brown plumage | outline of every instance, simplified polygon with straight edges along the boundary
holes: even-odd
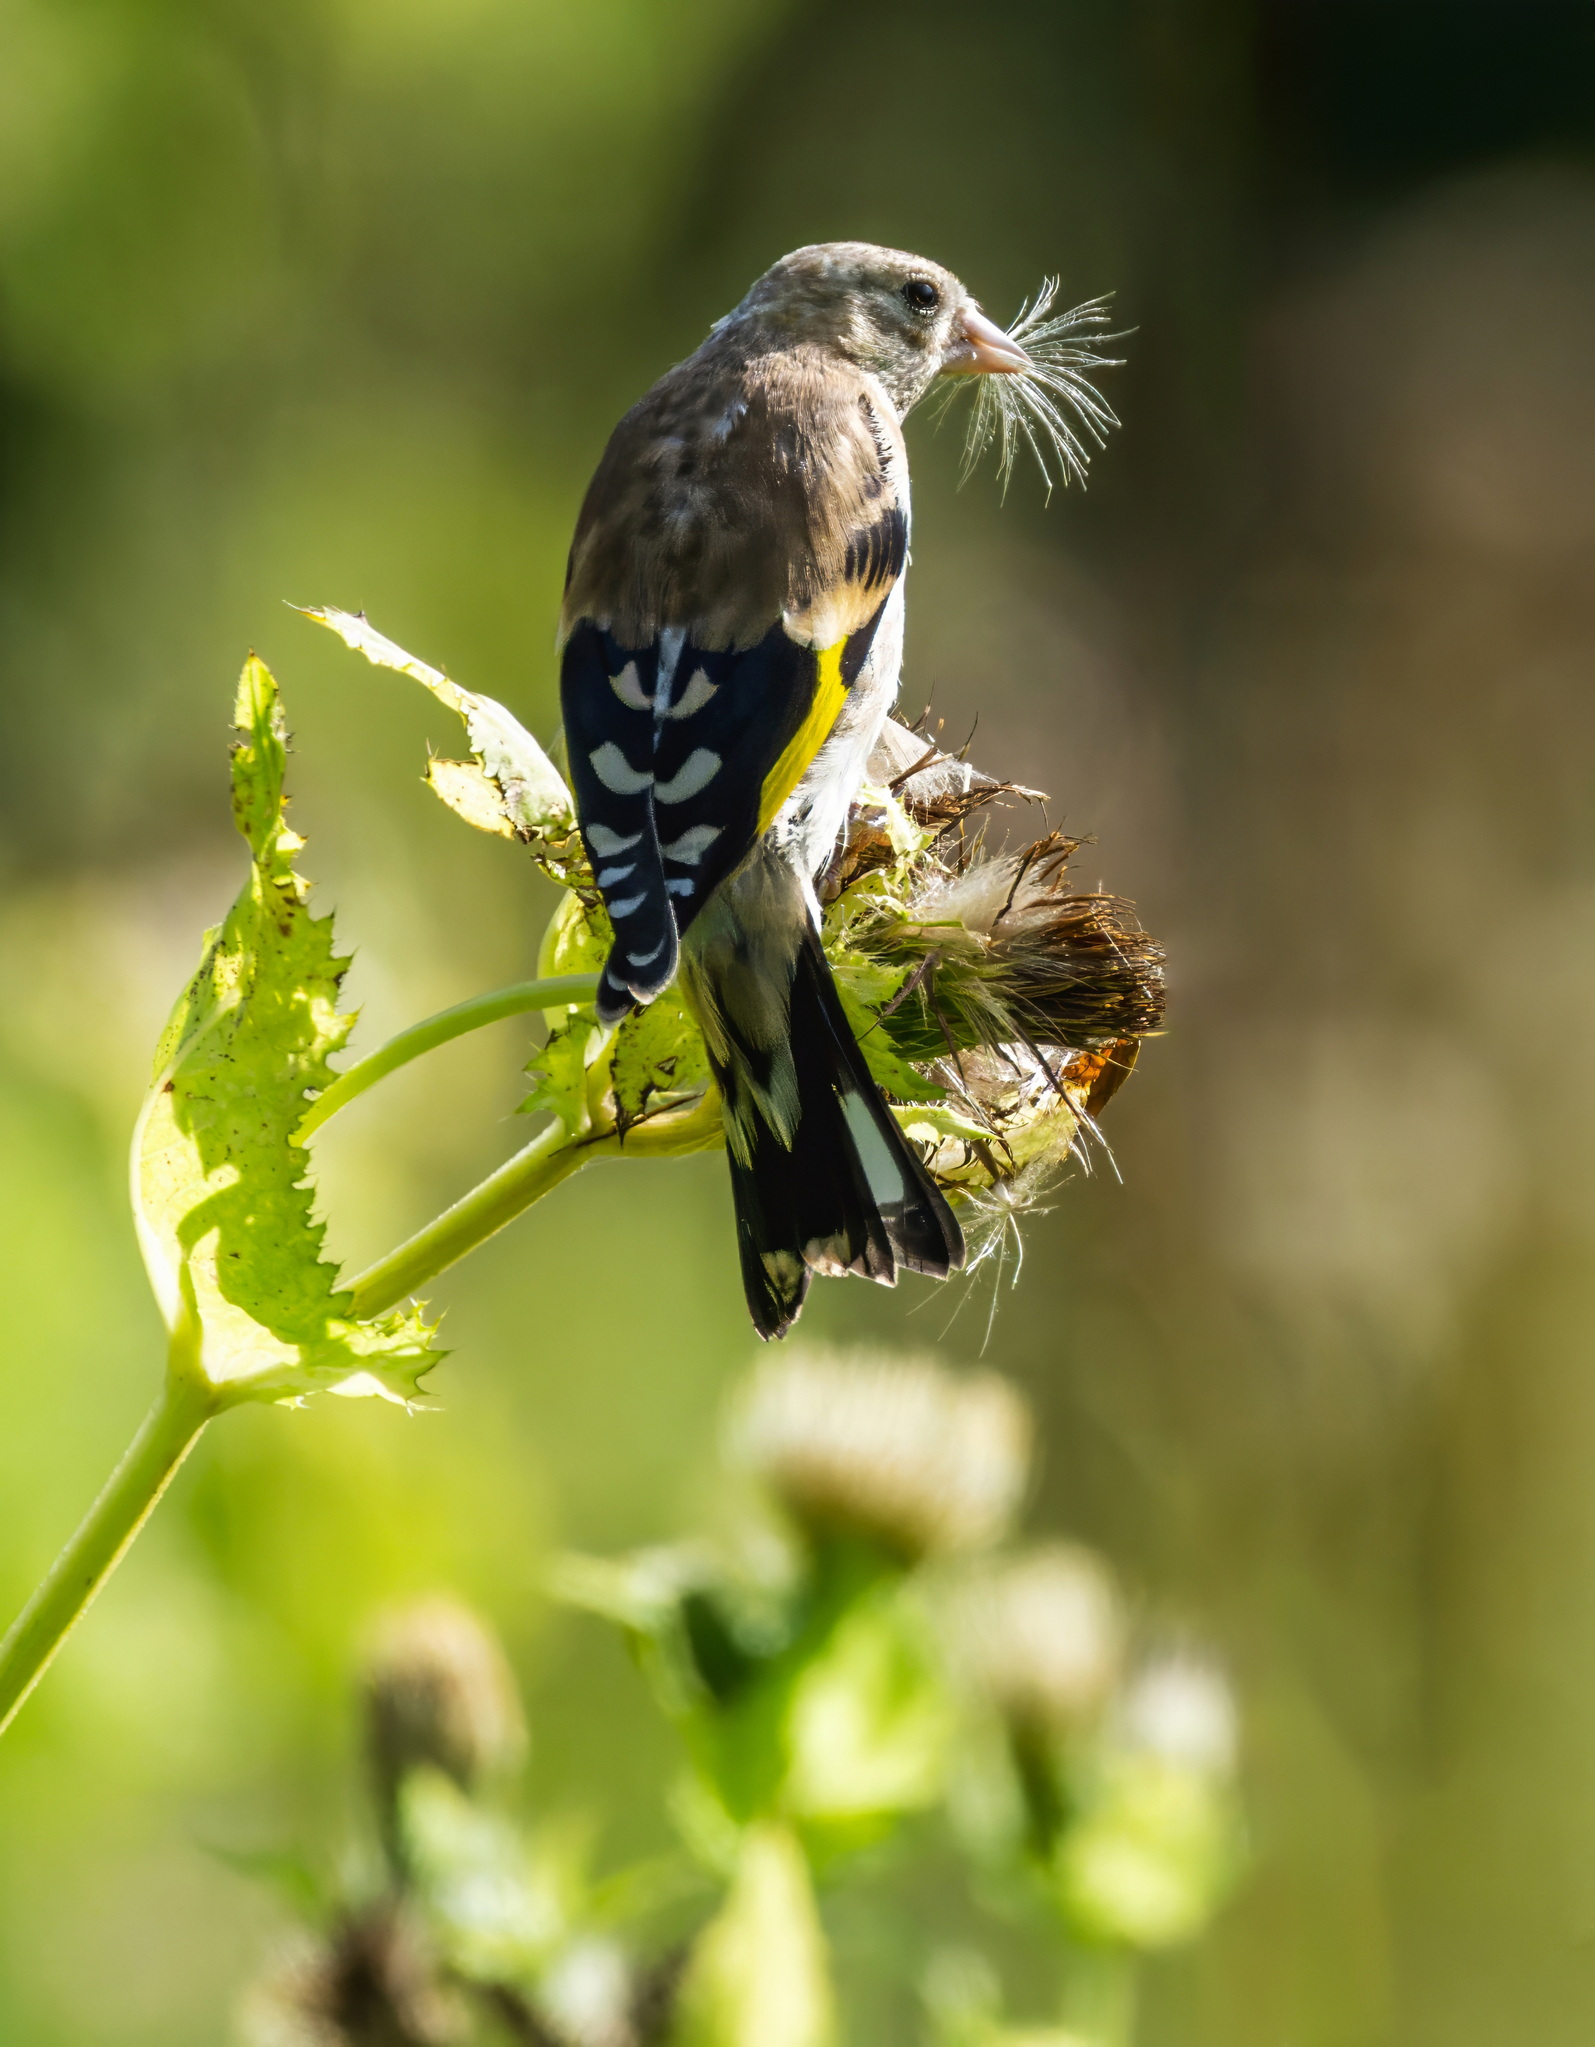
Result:
[[[811,345],[769,353],[734,325],[713,335],[694,356],[667,374],[616,429],[586,497],[572,550],[564,611],[566,629],[583,616],[603,621],[625,645],[640,645],[662,626],[690,627],[696,644],[712,650],[753,646],[783,614],[811,644],[827,644],[864,624],[891,579],[849,580],[845,574],[850,542],[905,506],[906,457],[900,428],[866,372]]]

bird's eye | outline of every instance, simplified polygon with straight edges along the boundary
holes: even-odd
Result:
[[[911,278],[901,288],[901,295],[910,308],[917,313],[927,314],[935,310],[940,302],[940,294],[936,286],[925,278]]]

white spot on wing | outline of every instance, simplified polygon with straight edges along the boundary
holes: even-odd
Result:
[[[693,674],[681,697],[664,715],[673,720],[680,720],[691,716],[706,706],[718,691],[719,686],[710,680],[705,670],[699,668]]]
[[[611,688],[623,704],[642,712],[651,712],[653,708],[652,700],[643,691],[635,659],[626,665],[619,675],[610,678]]]
[[[624,865],[606,868],[600,871],[596,877],[597,886],[601,889],[611,888],[635,872],[636,862],[631,862]]]
[[[646,953],[627,952],[626,956],[629,964],[638,967],[650,965],[665,951],[667,940],[662,938],[653,949]]]
[[[697,885],[692,878],[677,878],[666,881],[666,887],[667,893],[681,896],[686,896],[693,893]]]
[[[607,908],[611,919],[624,917],[633,913],[648,899],[645,891],[624,899],[608,903]]]
[[[668,782],[658,783],[655,788],[655,801],[669,805],[684,801],[701,792],[713,779],[722,765],[721,756],[706,747],[694,750],[680,769]]]
[[[610,858],[636,847],[641,841],[643,834],[639,832],[624,836],[598,822],[585,827],[585,836],[592,854],[599,858]]]
[[[660,850],[664,858],[680,865],[694,866],[699,864],[708,848],[721,834],[722,827],[704,824],[692,827],[672,841],[661,846]]]
[[[654,779],[652,773],[634,769],[620,747],[612,741],[607,741],[589,754],[591,766],[604,786],[616,794],[634,794],[650,786]]]

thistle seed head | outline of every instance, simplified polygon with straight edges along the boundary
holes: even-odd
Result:
[[[911,905],[915,916],[927,924],[954,923],[983,948],[985,972],[994,996],[1028,1037],[1040,1044],[1087,1049],[1142,1036],[1158,1028],[1163,1013],[1163,951],[1141,928],[1130,903],[1116,896],[1077,893],[1068,883],[1067,864],[1081,842],[1055,831],[1022,851],[974,861],[939,882],[933,875]]]
[[[370,1755],[385,1804],[404,1775],[420,1765],[432,1765],[468,1792],[515,1767],[525,1751],[525,1727],[514,1682],[497,1641],[481,1621],[459,1603],[442,1597],[423,1600],[388,1615],[375,1628],[364,1662],[363,1688]]]
[[[1012,1386],[992,1373],[956,1374],[928,1359],[808,1350],[771,1358],[758,1367],[733,1410],[728,1443],[732,1455],[761,1478],[802,1527],[816,1534],[848,1530],[867,1535],[907,1560],[979,1547],[1000,1537],[1020,1502],[1029,1471],[1031,1421],[1027,1405]]]
[[[870,777],[826,881],[828,946],[844,982],[852,962],[865,980],[895,977],[895,994],[875,1003],[880,1042],[896,1059],[929,1074],[946,1092],[947,1110],[904,1119],[939,1183],[974,1204],[972,1249],[1009,1243],[1018,1214],[1036,1203],[1069,1155],[1088,1159],[1079,1141],[1133,1067],[1142,1037],[1160,1026],[1163,1010],[1163,955],[1122,898],[1073,890],[1066,869],[1080,841],[1052,832],[1020,852],[990,850],[986,811],[1001,797],[1040,800],[1036,791],[998,782],[904,726],[889,722],[869,765]]]

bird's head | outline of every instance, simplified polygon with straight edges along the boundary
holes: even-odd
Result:
[[[810,245],[785,256],[759,279],[729,319],[749,322],[776,345],[810,344],[833,349],[879,378],[902,417],[941,375],[1022,373],[1032,365],[1024,349],[984,314],[961,282],[941,265],[908,253],[858,241]]]

